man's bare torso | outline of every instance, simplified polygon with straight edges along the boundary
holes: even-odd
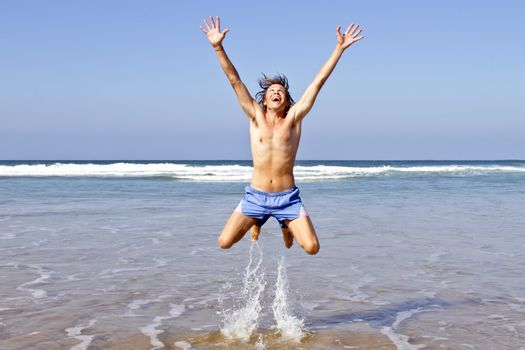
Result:
[[[214,18],[210,16],[210,23],[204,19],[205,28],[200,27],[215,50],[220,65],[234,90],[241,107],[250,121],[250,136],[254,170],[251,184],[253,188],[268,192],[280,192],[295,187],[293,169],[301,134],[301,122],[311,109],[320,90],[334,69],[345,49],[362,38],[360,28],[352,23],[343,34],[339,25],[336,29],[337,44],[331,55],[297,103],[289,96],[287,78],[282,76],[260,78],[259,85],[264,89],[256,94],[257,101],[252,97],[226,53],[222,44],[228,29],[221,31],[219,17]],[[296,215],[282,221],[282,230],[286,248],[291,247],[294,237],[308,254],[316,254],[319,250],[319,243],[310,219],[302,207]],[[219,247],[229,248],[243,237],[250,228],[252,228],[252,239],[257,241],[260,230],[258,224],[261,205],[256,206],[259,214],[243,212],[242,201],[229,218],[219,237]],[[297,192],[297,199],[301,202]]]
[[[267,192],[280,192],[291,188],[295,186],[293,173],[293,169],[301,134],[301,123],[294,121],[293,106],[285,117],[274,117],[273,119],[261,109],[257,109],[257,114],[255,120],[250,120],[250,131],[251,147],[254,169],[251,185],[255,188]]]

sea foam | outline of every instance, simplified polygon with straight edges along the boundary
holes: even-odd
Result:
[[[175,318],[181,315],[185,310],[185,306],[181,304],[170,304],[170,308],[169,315],[163,316],[159,316],[155,317],[152,323],[140,328],[140,330],[142,333],[150,338],[151,350],[163,348],[166,346],[157,336],[165,331],[159,328],[165,320]]]
[[[137,163],[117,162],[115,163],[67,163],[33,164],[0,165],[0,177],[116,177],[125,178],[162,177],[185,181],[210,182],[245,182],[250,180],[253,170],[251,166],[238,164],[216,165],[211,164],[203,165],[199,164],[165,163]],[[440,175],[475,176],[502,173],[525,173],[525,166],[519,162],[514,165],[492,163],[484,164],[437,164],[423,165],[412,164],[399,165],[389,164],[368,166],[342,165],[295,165],[294,170],[295,179],[302,181],[335,180],[357,177],[369,177],[403,175]]]
[[[96,323],[97,319],[91,319],[87,325],[79,325],[65,329],[67,335],[81,341],[82,342],[72,347],[70,350],[86,350],[92,341],[94,337],[93,335],[82,335],[82,330],[92,327]]]

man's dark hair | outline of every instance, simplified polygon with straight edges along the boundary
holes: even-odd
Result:
[[[266,92],[270,86],[274,84],[278,84],[282,85],[285,89],[286,93],[286,98],[288,101],[288,105],[285,110],[286,113],[295,103],[288,90],[289,88],[288,80],[285,75],[266,76],[263,72],[263,77],[259,79],[258,83],[263,90],[259,91],[256,95],[256,100],[258,104],[262,107],[265,112],[267,108],[264,103]]]

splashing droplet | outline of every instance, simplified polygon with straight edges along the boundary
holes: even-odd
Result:
[[[226,337],[232,339],[237,339],[247,342],[258,325],[258,319],[262,308],[261,303],[262,296],[266,283],[264,279],[264,271],[262,267],[263,258],[261,248],[255,240],[250,247],[249,256],[249,262],[243,278],[243,286],[240,297],[236,301],[234,296],[232,296],[236,302],[232,308],[221,311],[223,325],[220,332]],[[254,249],[255,245],[257,248],[258,257],[254,259]]]
[[[303,329],[304,327],[304,321],[294,316],[290,313],[290,308],[288,302],[288,291],[289,285],[286,270],[284,257],[282,257],[279,262],[278,269],[278,273],[275,288],[275,296],[272,307],[276,324],[276,328],[280,331],[281,335],[284,339],[299,342],[304,335]]]

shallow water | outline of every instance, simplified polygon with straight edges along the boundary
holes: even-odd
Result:
[[[217,235],[241,197],[245,182],[204,181],[182,181],[167,177],[106,177],[74,176],[70,177],[0,176],[0,349],[222,349],[227,347],[251,349],[518,349],[525,348],[525,293],[522,286],[525,266],[525,173],[517,171],[457,172],[404,172],[351,176],[340,179],[322,179],[329,166],[352,166],[351,163],[301,169],[317,179],[298,182],[303,200],[318,232],[322,249],[317,256],[308,256],[297,245],[286,251],[274,220],[263,227],[259,244],[254,246],[247,237],[226,252],[216,247]],[[261,263],[246,294],[246,272]],[[244,327],[248,335],[228,334],[228,316],[238,330]],[[342,170],[329,168],[329,177]]]

